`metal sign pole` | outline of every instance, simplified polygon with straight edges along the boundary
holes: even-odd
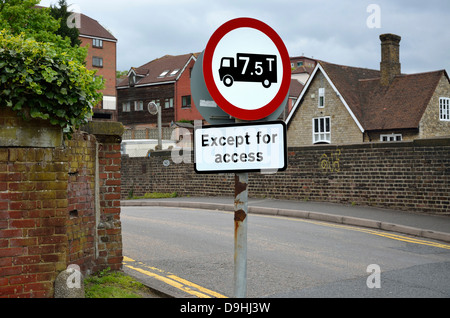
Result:
[[[235,173],[235,189],[234,212],[235,235],[234,250],[234,296],[237,298],[242,298],[246,297],[247,291],[247,226],[248,204],[248,173]]]
[[[158,106],[158,150],[162,150],[162,107],[160,106]]]

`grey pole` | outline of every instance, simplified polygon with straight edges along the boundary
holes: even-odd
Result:
[[[235,188],[234,211],[235,240],[234,241],[234,297],[239,298],[245,298],[247,293],[247,226],[248,204],[248,173],[235,173]]]
[[[162,107],[160,106],[158,106],[158,150],[162,150],[162,122],[161,124],[162,118]]]

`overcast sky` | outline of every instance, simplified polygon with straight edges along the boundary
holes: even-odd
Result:
[[[118,39],[117,54],[117,70],[128,70],[132,67],[137,67],[166,54],[175,55],[203,51],[210,37],[219,26],[229,20],[240,17],[249,17],[261,20],[273,28],[283,40],[291,56],[307,56],[338,64],[375,69],[379,69],[380,55],[380,46],[379,35],[385,33],[393,33],[401,36],[400,53],[402,73],[424,72],[443,69],[450,70],[450,1],[446,0],[309,0],[114,0],[67,0],[74,12],[80,12],[98,21]],[[46,6],[57,3],[57,0],[42,0],[40,4]]]

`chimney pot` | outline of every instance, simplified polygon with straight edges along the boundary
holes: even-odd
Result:
[[[397,35],[388,33],[390,34],[381,34],[379,37],[381,41],[381,60],[380,64],[381,78],[381,85],[386,86],[390,84],[396,75],[401,75],[401,66],[399,58],[399,52],[400,44],[401,37]]]

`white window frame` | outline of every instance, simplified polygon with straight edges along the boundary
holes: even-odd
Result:
[[[391,133],[393,134],[381,134],[380,137],[380,141],[383,142],[397,142],[402,141],[402,134],[397,134]]]
[[[103,48],[103,41],[102,39],[94,38],[93,39],[93,47],[96,48]]]
[[[137,111],[143,111],[143,101],[135,101],[134,104],[134,110]]]
[[[165,108],[173,108],[173,98],[165,98],[164,102],[165,106]]]
[[[103,66],[103,59],[102,57],[94,56],[93,55],[92,62],[93,67],[97,67],[102,68]]]
[[[320,143],[331,143],[331,120],[330,116],[326,116],[324,117],[317,117],[312,119],[312,132],[313,144]],[[316,123],[317,121],[318,126],[316,130]]]
[[[440,97],[439,100],[439,117],[440,121],[450,121],[450,98],[446,97]]]
[[[318,107],[320,108],[324,108],[325,106],[325,88],[319,88],[318,93]]]
[[[131,110],[130,102],[123,102],[122,105],[122,112],[130,112]]]

